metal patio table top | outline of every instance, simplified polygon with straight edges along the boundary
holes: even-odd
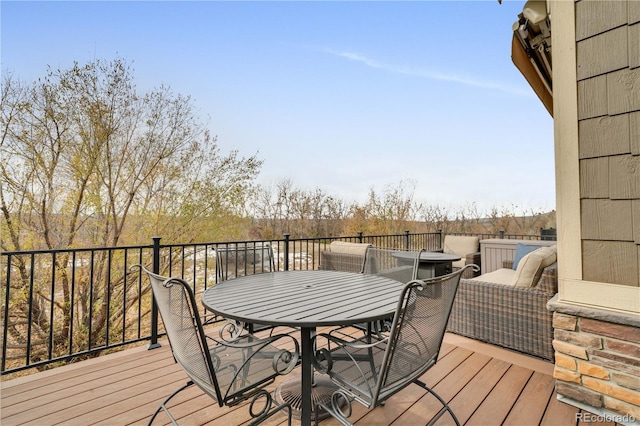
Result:
[[[202,302],[207,309],[223,317],[251,323],[299,327],[301,331],[302,373],[302,406],[301,421],[303,425],[311,424],[312,348],[311,337],[316,327],[330,325],[346,325],[358,323],[365,323],[389,317],[395,310],[401,292],[405,284],[391,279],[374,275],[334,271],[284,271],[246,276],[224,281],[208,289],[203,293]]]

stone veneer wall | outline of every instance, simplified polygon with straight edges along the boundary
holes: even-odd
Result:
[[[556,379],[556,390],[558,394],[578,404],[594,408],[597,414],[611,412],[629,416],[640,422],[640,337],[639,318],[582,308],[567,309],[567,305],[558,303],[552,300],[549,305],[550,310],[555,311],[553,316],[555,360],[554,378]]]

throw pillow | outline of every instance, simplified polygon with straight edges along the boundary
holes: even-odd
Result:
[[[517,267],[520,261],[523,257],[531,252],[540,248],[540,246],[527,245],[522,243],[518,243],[516,247],[513,263],[512,269],[517,271]]]
[[[519,263],[514,276],[514,286],[521,288],[529,288],[535,285],[539,280],[542,274],[544,268],[556,262],[557,258],[557,254],[556,249],[549,247],[542,247],[524,256]]]

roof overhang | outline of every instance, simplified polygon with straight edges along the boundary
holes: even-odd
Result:
[[[551,54],[551,24],[545,0],[528,0],[525,5],[522,13],[518,15],[519,20],[513,25],[512,50],[511,54],[513,62],[523,75],[546,108],[553,117],[553,104]]]

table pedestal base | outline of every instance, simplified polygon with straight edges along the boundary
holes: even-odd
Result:
[[[286,403],[290,404],[293,418],[297,419],[301,419],[301,406],[302,402],[301,387],[301,376],[297,376],[282,382],[275,390],[275,400],[279,403]],[[315,407],[316,403],[322,402],[329,406],[333,392],[339,388],[327,377],[315,374],[314,377],[314,385],[311,393],[312,407]],[[331,415],[320,407],[320,413],[312,412],[310,420],[314,420],[318,416],[319,421]]]

